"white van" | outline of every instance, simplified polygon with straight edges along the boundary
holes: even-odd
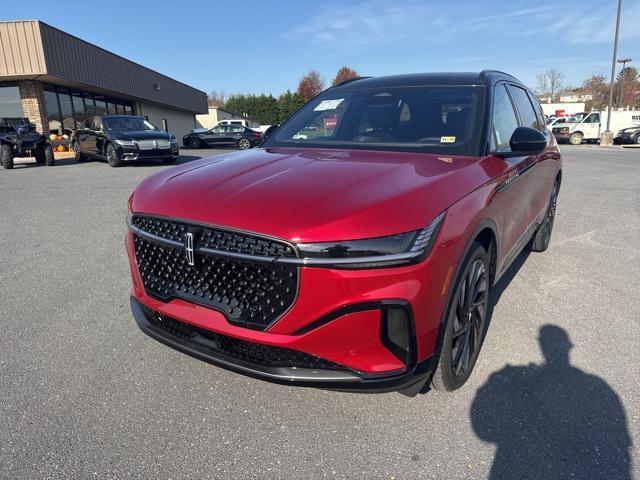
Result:
[[[584,141],[596,143],[595,142],[599,141],[601,133],[606,130],[608,111],[594,111],[583,113],[584,117],[578,122],[568,122],[558,125],[552,126],[552,132],[559,142],[567,141],[573,145],[579,145]],[[615,133],[621,129],[640,123],[640,111],[617,111],[613,110],[609,130]]]

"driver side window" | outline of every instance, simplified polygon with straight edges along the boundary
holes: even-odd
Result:
[[[509,141],[518,124],[511,100],[504,85],[499,85],[495,87],[493,103],[492,124],[490,144],[490,150],[496,152],[507,152],[511,151],[510,145]]]
[[[219,134],[225,132],[227,127],[222,125],[220,125],[215,127],[210,131],[213,133]]]

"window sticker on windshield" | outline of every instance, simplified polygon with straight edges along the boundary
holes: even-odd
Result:
[[[314,109],[314,111],[320,111],[333,110],[337,108],[344,100],[343,97],[342,99],[326,100],[321,101]]]
[[[441,136],[440,143],[455,143],[456,139],[456,137],[454,136]]]

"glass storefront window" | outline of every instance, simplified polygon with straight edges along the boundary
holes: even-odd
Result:
[[[95,114],[98,115],[103,115],[107,113],[107,108],[106,101],[102,99],[96,97],[95,100]]]
[[[4,86],[0,84],[0,118],[22,118],[23,116],[22,102],[18,86],[12,85]]]
[[[75,94],[72,98],[73,102],[73,106],[76,125],[80,125],[86,118],[85,108],[84,103],[82,96]]]
[[[72,101],[71,97],[68,93],[64,93],[58,92],[59,101],[61,112],[62,121],[62,125],[64,130],[63,134],[67,134],[70,135],[75,128],[75,121],[73,115]]]
[[[129,105],[125,105],[124,108],[125,114],[128,115],[133,115],[133,111],[131,106]]]
[[[124,114],[124,110],[123,105],[119,104],[116,104],[116,112],[118,115],[122,115]]]
[[[60,112],[57,95],[55,91],[45,90],[44,93],[46,108],[48,116],[49,126],[51,133],[56,134],[62,134],[61,131],[62,123],[60,119]]]

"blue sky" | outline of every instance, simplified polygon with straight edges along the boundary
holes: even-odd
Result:
[[[2,19],[38,19],[207,92],[214,90],[230,93],[281,93],[288,88],[294,90],[300,77],[310,69],[317,69],[329,83],[341,65],[348,65],[363,75],[381,75],[433,71],[467,71],[494,68],[510,72],[535,88],[535,74],[552,67],[562,70],[568,84],[577,85],[592,73],[609,76],[617,0],[485,1],[385,0],[296,2],[292,1],[127,1],[116,0],[94,3],[63,1],[57,6],[50,1],[29,0],[25,2],[2,2]],[[640,67],[640,0],[624,0],[619,57],[632,57]]]

